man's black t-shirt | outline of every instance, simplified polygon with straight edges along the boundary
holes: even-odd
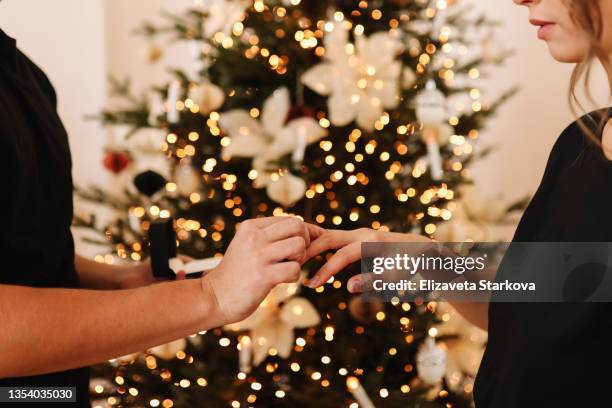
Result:
[[[491,303],[489,307],[489,340],[476,380],[474,393],[477,408],[612,407],[610,393],[610,369],[612,365],[612,306],[608,303]],[[577,123],[573,123],[561,135],[552,149],[541,184],[521,219],[513,240],[518,242],[612,242],[612,161],[606,160],[601,148],[587,138]],[[590,114],[595,122],[583,117],[583,123],[594,130],[604,110]]]
[[[74,246],[70,228],[73,214],[72,199],[71,159],[66,132],[56,111],[56,96],[53,88],[44,73],[16,48],[15,41],[0,30],[0,142],[2,183],[0,201],[0,284],[23,285],[34,287],[76,288],[80,285],[74,266]],[[89,374],[86,368],[36,376],[0,379],[0,386],[68,386],[77,387],[77,398],[82,406],[87,406]],[[2,345],[2,325],[0,321],[0,349]],[[39,350],[27,350],[34,354]]]

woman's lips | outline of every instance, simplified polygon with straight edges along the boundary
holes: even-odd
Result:
[[[549,21],[532,18],[529,20],[532,25],[541,27],[538,30],[537,34],[539,39],[546,40],[550,32],[553,28],[555,24],[555,23]]]
[[[538,38],[542,40],[546,40],[548,36],[548,35],[554,26],[554,24],[548,24],[541,26],[538,30]]]

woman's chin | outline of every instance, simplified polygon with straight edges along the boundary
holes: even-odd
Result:
[[[567,46],[552,44],[549,43],[548,46],[550,55],[557,61],[563,63],[578,63],[583,61],[587,57],[582,50],[572,50],[567,48]]]

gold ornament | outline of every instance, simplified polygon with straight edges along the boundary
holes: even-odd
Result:
[[[147,46],[145,54],[145,58],[148,63],[153,64],[159,61],[163,56],[163,51],[159,45],[155,43],[152,42]]]

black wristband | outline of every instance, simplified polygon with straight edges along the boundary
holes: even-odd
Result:
[[[166,219],[159,219],[150,223],[149,236],[151,255],[151,264],[153,275],[157,278],[174,280],[176,276],[169,266],[169,260],[177,256],[177,251],[175,234],[173,224],[173,219],[170,218]]]

